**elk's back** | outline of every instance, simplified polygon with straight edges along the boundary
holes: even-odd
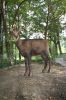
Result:
[[[22,40],[22,48],[23,48],[25,52],[32,52],[32,54],[38,54],[43,51],[49,51],[49,49],[48,40],[40,39],[29,39],[27,40]]]

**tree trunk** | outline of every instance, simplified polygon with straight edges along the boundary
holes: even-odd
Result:
[[[49,14],[49,3],[48,5],[48,12],[46,22],[45,33],[45,40],[47,37],[48,26]]]
[[[18,31],[19,29],[19,20],[20,22],[19,17],[19,12],[18,15]],[[21,60],[21,55],[19,51],[19,60]]]
[[[49,0],[47,1],[48,7],[48,11],[46,21],[45,33],[44,36],[45,34],[45,38],[46,40],[48,33],[48,29],[49,19],[49,15],[51,12],[51,8],[50,10],[51,6],[51,0]]]
[[[57,34],[57,42],[58,40],[57,44],[59,49],[60,54],[62,54],[62,52],[60,42],[59,35],[59,31]]]
[[[0,60],[3,59],[3,27],[2,29],[3,23],[3,19],[2,14],[3,4],[2,0],[0,0]]]
[[[6,0],[2,0],[3,4],[2,14],[3,20],[3,30],[5,39],[4,37],[4,43],[5,47],[3,48],[6,48],[6,53],[8,60],[9,58],[9,54],[10,54],[9,50],[10,46],[8,39],[7,24],[6,21]]]
[[[53,43],[54,41],[54,49],[53,47],[54,51],[54,54],[55,56],[59,54],[58,53],[57,42],[56,38],[55,37]]]

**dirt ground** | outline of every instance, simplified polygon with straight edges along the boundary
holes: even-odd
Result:
[[[52,64],[51,71],[50,73],[44,72],[46,73],[42,73],[42,71],[43,65],[41,64],[33,63],[32,66],[32,76],[30,77],[25,77],[23,76],[24,72],[24,64],[13,66],[12,68],[6,69],[0,69],[0,100],[66,100],[66,67],[59,66],[53,65]]]

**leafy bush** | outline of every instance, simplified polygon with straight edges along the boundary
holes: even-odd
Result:
[[[0,68],[4,68],[10,66],[12,64],[6,59],[2,59],[0,62]]]
[[[35,56],[37,57],[32,57],[32,61],[35,62],[42,63],[43,60],[42,59],[40,56]]]

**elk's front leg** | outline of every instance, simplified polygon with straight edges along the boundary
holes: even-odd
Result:
[[[44,72],[47,67],[47,64],[49,64],[48,73],[50,72],[50,58],[48,56],[45,60],[45,65],[43,70],[41,71]]]
[[[46,52],[45,51],[41,53],[41,57],[42,57],[45,63],[44,67],[42,71],[43,74],[45,70],[46,70],[48,61],[48,57]]]
[[[31,56],[29,56],[28,59],[28,68],[29,68],[28,72],[28,76],[32,75],[31,74]]]
[[[29,59],[25,58],[25,71],[24,76],[26,76],[28,71],[28,60]]]
[[[45,61],[45,65],[42,71],[43,74],[47,66],[47,61]]]
[[[50,58],[48,59],[49,65],[48,74],[50,71],[51,67],[51,63]]]

